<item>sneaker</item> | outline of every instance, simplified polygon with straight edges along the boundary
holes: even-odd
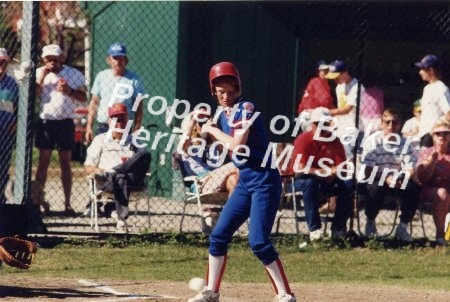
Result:
[[[206,288],[203,290],[194,297],[189,299],[188,298],[188,302],[219,302],[220,294],[219,292],[214,292],[211,290],[207,290]]]
[[[367,220],[365,228],[365,234],[367,238],[376,238],[377,236],[377,230],[376,225],[374,220]]]
[[[293,294],[289,294],[283,293],[282,294],[278,294],[278,295],[274,297],[273,302],[296,302],[296,299],[294,295]]]
[[[395,234],[395,238],[396,238],[404,242],[413,242],[413,240],[411,236],[406,229],[406,226],[402,223],[400,223],[396,229]]]
[[[119,221],[119,220],[118,216],[117,211],[116,212],[115,210],[111,212],[111,216],[110,217],[117,221]]]
[[[311,231],[309,235],[310,241],[317,241],[322,239],[322,233],[321,229],[318,229],[314,231]]]
[[[81,216],[84,217],[90,217],[91,213],[91,208],[89,207],[87,208],[83,211],[83,212]]]
[[[116,229],[116,233],[124,233],[124,234],[128,233],[128,226],[126,222],[127,221],[122,220],[118,220],[117,222]]]

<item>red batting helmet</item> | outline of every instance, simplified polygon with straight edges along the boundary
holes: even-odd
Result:
[[[211,92],[214,96],[214,88],[213,81],[218,78],[224,76],[230,76],[236,79],[238,83],[238,89],[240,92],[241,88],[241,84],[240,79],[239,72],[235,65],[229,62],[222,62],[215,64],[211,69],[209,75],[209,79]]]

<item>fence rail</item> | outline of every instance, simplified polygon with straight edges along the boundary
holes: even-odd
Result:
[[[5,48],[11,58],[7,71],[18,83],[21,94],[20,102],[14,109],[18,114],[17,127],[8,132],[2,128],[0,142],[2,158],[11,150],[12,158],[0,164],[0,190],[6,193],[0,204],[27,204],[30,232],[75,233],[93,233],[90,223],[90,193],[84,165],[88,143],[85,139],[88,106],[98,73],[110,67],[106,62],[109,44],[122,41],[127,47],[129,61],[127,67],[141,79],[145,93],[166,98],[170,107],[175,99],[187,99],[193,105],[203,102],[215,105],[210,95],[207,78],[208,68],[217,61],[230,60],[240,66],[244,93],[255,98],[268,129],[270,120],[280,114],[288,117],[293,128],[299,102],[310,78],[316,74],[316,63],[322,58],[328,63],[336,59],[344,60],[352,74],[359,79],[365,92],[361,97],[371,99],[358,105],[356,115],[366,130],[370,122],[379,128],[381,109],[389,107],[397,109],[403,121],[411,118],[412,103],[421,97],[424,85],[412,64],[428,53],[436,53],[443,63],[443,81],[448,80],[450,49],[450,10],[445,2],[384,3],[368,2],[326,2],[304,1],[300,2],[185,3],[181,2],[38,2],[38,9],[28,11],[25,2],[0,2],[0,48]],[[160,145],[156,148],[148,148],[152,156],[148,193],[138,202],[130,202],[130,232],[171,232],[176,231],[199,232],[203,230],[196,203],[187,204],[182,174],[172,166],[172,148]],[[23,62],[31,60],[36,68],[43,66],[42,51],[49,43],[61,46],[64,64],[74,69],[64,75],[72,88],[86,88],[87,102],[76,101],[66,106],[67,114],[46,106],[47,96],[36,94],[34,69],[31,81],[21,78],[24,68]],[[47,129],[57,137],[59,130],[64,131],[61,143],[73,135],[71,151],[70,177],[65,173],[64,150],[54,150],[50,155],[45,151],[52,148],[51,141],[38,136],[47,125],[44,121],[53,114],[69,118],[72,125],[57,124]],[[149,130],[153,139],[157,132],[174,134],[181,120],[166,124],[164,115],[151,115],[145,105],[142,127]],[[274,224],[274,232],[295,233],[292,208],[289,203],[280,212],[278,224]],[[100,232],[115,232],[115,221],[103,204],[100,210]],[[395,209],[384,209],[377,218],[381,233],[394,219]],[[426,213],[424,218],[427,237],[434,237],[435,228],[431,215]],[[282,135],[270,134],[270,141],[292,142],[291,130]],[[417,215],[412,221],[414,238],[424,236]],[[359,209],[360,227],[363,233],[365,222],[364,209]],[[334,105],[342,101],[334,92],[335,83],[330,82]],[[300,217],[300,233],[307,233],[306,223]],[[14,89],[0,84],[0,93]],[[74,212],[67,211],[68,200]],[[150,201],[150,212],[146,207],[148,197]],[[239,231],[246,233],[246,225]],[[136,206],[138,215],[133,215]]]

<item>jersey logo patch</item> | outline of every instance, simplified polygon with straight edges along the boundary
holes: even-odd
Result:
[[[245,110],[247,114],[252,114],[254,111],[254,106],[253,104],[249,102],[244,102],[242,106],[244,110]]]

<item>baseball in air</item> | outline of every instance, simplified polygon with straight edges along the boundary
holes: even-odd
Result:
[[[202,278],[197,277],[193,277],[189,282],[189,287],[191,290],[199,292],[200,291],[206,286],[206,280]]]

